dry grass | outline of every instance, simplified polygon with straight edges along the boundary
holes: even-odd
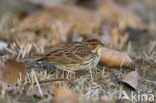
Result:
[[[26,59],[36,52],[41,54],[44,50],[44,47],[41,47],[33,43],[28,42],[27,44],[23,44],[17,40],[10,44],[9,48],[6,48],[6,54],[0,57],[1,61],[5,62],[6,58],[11,58],[25,62],[27,65],[27,75],[24,82],[19,82],[17,86],[9,87],[5,86],[1,87],[0,99],[0,103],[51,103],[51,101],[54,97],[53,95],[43,96],[43,89],[49,86],[53,85],[64,86],[69,86],[70,90],[74,92],[77,98],[79,103],[95,103],[100,102],[100,97],[104,95],[109,98],[106,102],[117,103],[122,102],[118,100],[120,100],[123,94],[123,90],[130,94],[131,90],[135,93],[151,93],[155,95],[155,101],[156,99],[156,39],[155,32],[151,32],[151,36],[149,32],[147,33],[143,33],[140,35],[134,36],[134,39],[128,41],[127,45],[126,43],[127,39],[127,35],[125,35],[121,38],[121,42],[118,47],[123,51],[127,52],[134,60],[137,58],[142,58],[151,62],[151,64],[143,62],[144,63],[138,63],[140,76],[139,85],[138,89],[135,91],[126,85],[121,84],[120,81],[127,73],[131,71],[130,69],[122,67],[123,68],[111,68],[99,65],[88,73],[80,70],[81,76],[74,75],[70,73],[58,70],[52,66],[48,64],[39,63],[33,62],[33,58]],[[36,89],[42,97],[28,96],[32,89]],[[72,84],[65,80],[64,81],[60,80],[46,83],[40,81],[46,81],[51,80],[62,79],[65,78],[71,80]],[[7,29],[6,23],[7,23],[7,19],[0,23],[1,26],[6,28],[0,28],[0,33],[5,29]],[[129,103],[129,100],[123,100],[122,103]],[[10,91],[15,90],[12,92]],[[155,20],[150,20],[153,21]],[[152,26],[153,27],[154,23]],[[142,102],[145,103],[147,102]]]
[[[16,93],[12,93],[8,92],[9,89],[3,87],[1,96],[0,103],[19,103],[23,102],[28,103],[26,102],[34,103],[38,102],[41,103],[46,102],[50,102],[53,97],[52,95],[47,96],[49,97],[44,97],[43,95],[42,88],[46,88],[47,86],[56,84],[60,86],[66,86],[70,87],[71,91],[75,91],[74,92],[78,98],[79,103],[80,102],[99,102],[99,97],[105,95],[113,99],[113,101],[110,99],[111,102],[115,102],[116,100],[112,98],[117,97],[117,99],[121,99],[123,90],[128,92],[133,91],[131,88],[124,85],[119,82],[127,72],[131,71],[130,69],[126,68],[111,68],[98,66],[98,68],[96,68],[90,73],[78,77],[70,73],[60,71],[56,71],[53,73],[47,72],[49,71],[43,70],[43,65],[33,66],[37,64],[33,63],[31,60],[26,62],[29,64],[27,68],[29,72],[27,73],[27,77],[23,83],[19,83],[20,87],[15,87],[16,89],[20,88],[20,90]],[[156,72],[155,67],[146,64],[142,64],[138,66],[140,68],[139,72],[141,76],[141,78],[139,82],[139,86],[136,92],[151,92],[156,94]],[[29,43],[25,45],[18,45],[21,43],[12,43],[10,47],[10,48],[5,49],[10,53],[4,56],[6,58],[12,58],[12,57],[18,60],[19,59],[27,57],[25,56],[30,56],[32,51],[35,51],[32,49],[34,49],[39,52],[43,52],[43,48],[39,48],[33,43]],[[154,60],[152,61],[156,62],[155,41],[149,43],[149,49],[146,51],[141,52],[141,53],[140,57],[142,57],[149,60]],[[34,97],[30,97],[25,94],[28,94],[33,88],[35,88],[40,91],[39,92],[42,97],[38,98]],[[73,81],[71,82],[74,84],[69,84],[68,82],[64,81],[59,81],[47,83],[39,83],[39,81],[43,81],[57,79],[63,79],[61,78],[66,78]],[[132,46],[127,46],[127,50],[132,56],[133,57],[139,57],[138,52],[134,52]]]

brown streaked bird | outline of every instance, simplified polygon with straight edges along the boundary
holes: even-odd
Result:
[[[100,59],[102,48],[103,44],[98,40],[94,39],[93,40],[89,40],[84,42],[73,42],[61,44],[59,45],[46,50],[44,54],[40,56],[37,56],[40,58],[36,60],[38,61],[45,61],[51,63],[58,68],[67,71],[85,70],[96,67]]]

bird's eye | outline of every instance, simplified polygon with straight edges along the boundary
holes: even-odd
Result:
[[[93,43],[91,44],[95,46],[96,44],[97,43]]]

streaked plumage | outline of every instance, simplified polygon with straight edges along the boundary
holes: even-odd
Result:
[[[61,44],[59,45],[46,50],[44,54],[39,56],[38,55],[39,59],[36,61],[43,61],[52,63],[55,66],[60,69],[72,71],[81,70],[86,69],[84,70],[91,68],[96,67],[100,59],[101,51],[101,49],[102,45],[100,41],[96,40],[88,40],[90,41],[82,42],[73,42]]]

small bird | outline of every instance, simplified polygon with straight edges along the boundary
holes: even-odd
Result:
[[[99,40],[93,39],[91,40],[90,40],[82,42],[73,42],[61,44],[57,46],[55,46],[49,49],[45,50],[45,53],[43,55],[37,56],[40,58],[36,60],[39,61],[41,61],[48,62],[52,64],[58,68],[66,71],[70,71],[73,72],[79,70],[87,70],[87,69],[96,67],[100,59],[102,48],[104,46]]]

